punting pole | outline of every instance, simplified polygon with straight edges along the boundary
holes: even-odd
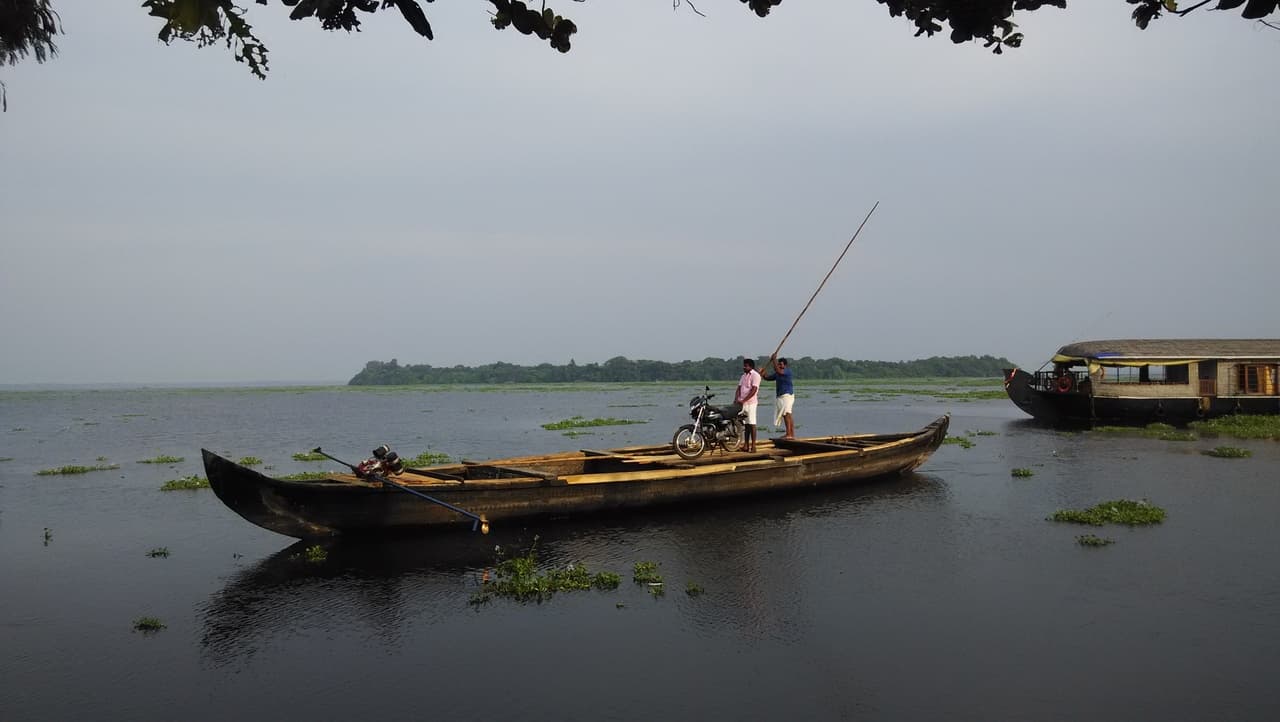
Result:
[[[482,516],[473,513],[394,481],[382,475],[369,472],[364,473],[358,472],[356,467],[333,456],[323,451],[321,447],[316,447],[313,451],[349,468],[358,476],[366,475],[379,481],[384,484],[414,495],[441,506],[473,520],[472,532],[479,528],[482,534],[488,534],[490,530],[489,521]]]
[[[867,222],[878,206],[877,200],[846,246],[804,307],[778,345],[771,357],[771,365],[773,358],[777,357],[786,341],[825,284],[854,242]]]

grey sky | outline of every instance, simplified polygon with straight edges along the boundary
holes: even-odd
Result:
[[[222,47],[164,46],[138,2],[59,1],[65,32],[53,62],[0,68],[10,99],[0,129],[0,383],[346,380],[371,359],[437,364],[601,362],[615,356],[673,361],[772,352],[871,206],[881,205],[783,349],[783,355],[891,360],[989,352],[1035,367],[1068,341],[1118,337],[1280,337],[1272,287],[1280,260],[1275,225],[1280,173],[1279,33],[1228,13],[1200,12],[1135,29],[1124,1],[1086,2],[1019,15],[1025,46],[997,57],[980,46],[920,37],[871,0],[790,0],[762,21],[736,0],[702,0],[703,18],[663,1],[563,3],[581,29],[566,56],[535,39],[488,26],[487,2],[444,0],[426,6],[437,40],[419,40],[392,10],[371,16],[360,34],[331,33],[286,19],[284,8],[246,3],[249,20],[271,51],[269,78],[259,82]]]

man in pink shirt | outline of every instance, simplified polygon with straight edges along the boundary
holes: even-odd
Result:
[[[756,452],[756,442],[758,391],[761,383],[761,376],[755,369],[755,361],[749,358],[743,358],[743,372],[738,385],[735,396],[735,403],[741,406],[747,414],[745,426],[746,447],[745,452]]]

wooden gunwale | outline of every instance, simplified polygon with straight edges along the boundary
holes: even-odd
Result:
[[[496,521],[522,517],[579,515],[791,489],[839,484],[914,470],[942,443],[950,419],[945,415],[920,430],[908,434],[831,436],[791,440],[761,440],[755,453],[719,451],[691,461],[671,454],[669,445],[623,448],[601,453],[583,450],[416,468],[396,478],[396,484],[420,489],[443,501]],[[300,538],[346,533],[378,533],[399,529],[459,526],[468,523],[453,512],[392,487],[342,472],[322,481],[276,480],[207,451],[202,452],[212,488],[222,502],[252,523],[279,533]]]

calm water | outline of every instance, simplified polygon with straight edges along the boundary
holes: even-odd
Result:
[[[970,449],[946,445],[913,477],[833,491],[753,499],[635,516],[496,528],[489,537],[468,534],[331,546],[325,563],[307,563],[293,541],[249,525],[208,492],[159,492],[162,482],[198,472],[202,445],[235,457],[258,455],[278,473],[329,468],[289,458],[315,446],[354,461],[385,441],[407,456],[427,449],[465,458],[667,441],[698,386],[607,386],[586,390],[437,391],[303,390],[125,390],[0,393],[0,615],[0,720],[280,719],[759,720],[1274,720],[1280,717],[1280,578],[1278,443],[1230,441],[1254,450],[1249,460],[1213,459],[1198,452],[1221,442],[1170,442],[1054,432],[1031,426],[1008,401],[942,402],[918,396],[868,400],[808,386],[796,401],[800,434],[913,430],[949,410],[953,436],[983,430]],[[619,590],[562,594],[541,605],[500,601],[478,608],[467,603],[497,546],[522,552],[536,537],[540,560],[557,566],[577,561],[624,576]],[[1051,512],[1117,498],[1146,498],[1169,511],[1159,527],[1089,529],[1044,521]],[[650,420],[570,438],[539,425],[579,415]],[[669,590],[660,598],[629,582],[636,561],[657,561]],[[35,476],[38,469],[98,462],[100,456],[120,469],[73,476]],[[1081,548],[1074,537],[1087,531],[1118,540],[1109,548]],[[158,616],[168,627],[150,636],[131,629],[138,616]],[[173,467],[135,463],[162,454],[186,457]],[[707,590],[697,598],[684,594],[689,581]],[[1011,478],[1014,467],[1032,468],[1033,478]],[[169,558],[146,556],[163,546]]]

